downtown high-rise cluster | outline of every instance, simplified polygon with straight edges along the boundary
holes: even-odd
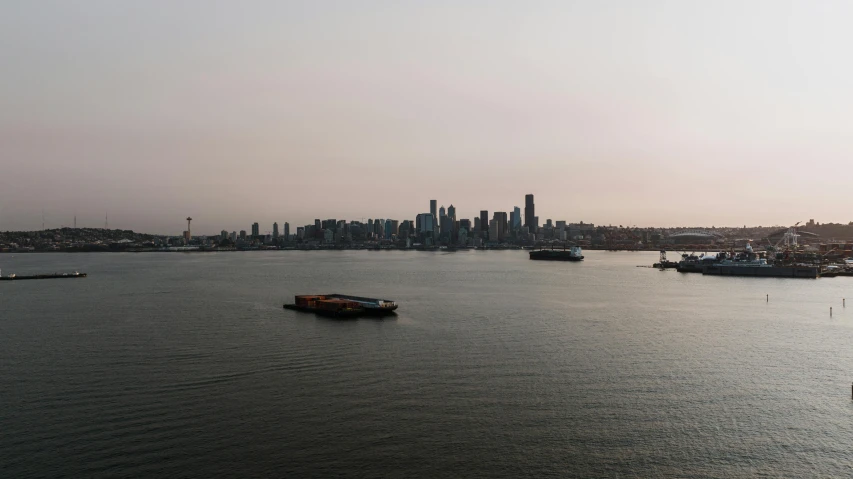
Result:
[[[510,211],[494,211],[490,216],[488,210],[483,210],[472,220],[468,218],[458,218],[456,207],[451,204],[447,208],[438,205],[438,200],[430,200],[428,212],[417,214],[414,219],[403,220],[380,218],[357,221],[350,221],[334,219],[315,219],[314,223],[296,227],[295,231],[291,232],[289,223],[284,223],[281,230],[278,223],[272,224],[272,233],[262,233],[258,223],[253,223],[250,234],[244,231],[228,233],[222,230],[221,238],[242,246],[253,245],[276,246],[299,245],[348,245],[367,242],[379,242],[404,247],[433,247],[437,246],[472,247],[507,244],[532,244],[538,241],[549,240],[563,241],[581,236],[594,226],[586,223],[568,224],[564,221],[553,222],[549,219],[541,226],[535,211],[534,195],[529,194],[525,196],[523,211],[517,205]]]

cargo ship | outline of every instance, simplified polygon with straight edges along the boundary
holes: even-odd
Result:
[[[533,260],[560,261],[582,261],[584,258],[581,248],[577,246],[572,246],[568,251],[564,249],[562,250],[556,250],[552,249],[548,250],[544,249],[532,251],[529,252],[529,258]]]
[[[296,295],[294,304],[283,304],[285,309],[314,313],[320,315],[338,318],[352,318],[362,316],[381,316],[394,314],[398,306],[395,301],[380,299],[338,294],[327,294],[323,295]]]

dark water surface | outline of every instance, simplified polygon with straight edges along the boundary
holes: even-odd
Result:
[[[706,277],[634,267],[654,262],[655,254],[590,252],[582,264],[531,262],[519,251],[438,253],[434,252],[263,252],[203,254],[0,254],[3,275],[78,270],[89,272],[87,279],[0,282],[0,477],[212,477],[216,476],[505,477],[844,477],[853,476],[853,308],[842,309],[842,297],[853,299],[853,278],[810,280]],[[347,293],[396,299],[402,306],[396,319],[336,321],[281,309],[294,293]]]

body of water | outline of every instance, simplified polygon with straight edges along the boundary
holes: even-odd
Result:
[[[712,277],[635,267],[654,263],[657,254],[586,251],[583,263],[533,262],[521,251],[435,253],[390,251],[283,252],[0,255],[3,274],[85,270],[88,279],[0,282],[0,477],[323,477],[344,475],[366,477],[840,477],[853,475],[853,312],[842,306],[842,297],[853,298],[853,278],[815,280]],[[388,298],[401,304],[397,317],[389,319],[332,320],[281,309],[295,294],[333,292]]]

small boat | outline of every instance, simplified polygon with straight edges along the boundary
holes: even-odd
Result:
[[[297,295],[293,304],[283,304],[284,309],[315,313],[321,315],[338,318],[350,318],[368,315],[381,316],[394,314],[398,306],[395,301],[339,294],[320,295]]]

